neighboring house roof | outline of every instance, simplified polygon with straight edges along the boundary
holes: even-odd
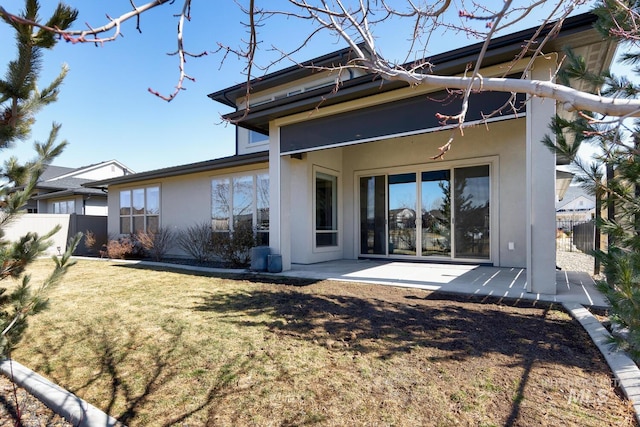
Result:
[[[40,181],[46,181],[71,172],[75,170],[75,168],[57,166],[53,165],[49,165],[43,172],[40,177]]]
[[[60,173],[54,177],[45,180],[56,179],[61,179],[69,177],[80,176],[93,170],[109,165],[113,165],[117,166],[124,171],[125,176],[126,174],[135,173],[123,164],[116,160],[111,160],[83,166],[64,172]],[[61,169],[70,169],[68,168],[63,168],[55,167]]]
[[[583,209],[593,209],[595,206],[595,197],[589,194],[587,190],[580,186],[570,186],[566,192],[564,199],[560,202],[556,204],[556,211],[563,210],[573,206],[574,202],[579,199],[583,199],[588,204],[585,204]]]
[[[35,200],[41,200],[65,197],[76,195],[99,196],[107,197],[103,190],[92,188],[86,188],[82,185],[92,181],[92,179],[78,177],[80,176],[87,176],[87,174],[96,173],[96,170],[114,165],[126,173],[130,170],[121,163],[115,160],[111,160],[75,168],[65,167],[51,165],[47,166],[43,172],[36,186],[36,190],[40,193],[31,198]]]
[[[100,195],[106,197],[106,195],[101,189],[85,188],[81,185],[91,181],[86,179],[66,177],[67,178],[55,179],[49,181],[39,182],[36,188],[47,192],[31,197],[35,200],[40,200],[64,197],[75,195]]]
[[[87,182],[90,180],[79,178],[66,177],[68,178],[55,179],[38,183],[37,188],[42,189],[50,189],[54,190],[58,189],[77,188],[81,188],[83,183]]]
[[[71,196],[78,195],[97,196],[101,196],[106,197],[106,193],[100,189],[88,188],[76,188],[74,189],[70,189],[41,194],[36,196],[33,196],[32,199],[37,200],[42,200],[58,198]]]
[[[573,182],[574,174],[567,171],[556,169],[556,193],[557,201],[562,201],[566,197],[566,193],[570,187],[572,180]]]
[[[96,181],[93,181],[83,184],[84,187],[99,188],[105,188],[111,185],[131,183],[145,180],[171,177],[176,176],[216,170],[239,166],[268,162],[269,156],[269,152],[260,152],[249,154],[232,156],[199,162],[132,174],[119,177]]]

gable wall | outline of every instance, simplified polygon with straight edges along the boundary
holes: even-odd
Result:
[[[116,164],[106,164],[101,166],[94,169],[91,169],[82,173],[69,175],[74,178],[78,178],[94,180],[99,180],[112,178],[122,176],[125,174],[123,168]]]

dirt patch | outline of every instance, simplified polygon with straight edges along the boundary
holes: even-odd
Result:
[[[20,426],[27,427],[36,426],[69,427],[72,425],[22,388],[16,386],[5,375],[0,375],[0,425],[9,426]],[[16,420],[20,420],[19,424]]]
[[[152,425],[317,426],[513,425],[636,426],[632,408],[620,395],[607,364],[582,327],[557,305],[479,297],[456,296],[419,290],[367,284],[279,279],[250,274],[220,276],[87,261],[74,266],[62,285],[51,292],[51,306],[56,308],[35,316],[20,347],[14,353],[16,359],[132,427]]]
[[[351,377],[360,357],[372,357],[393,361],[384,377],[399,379],[392,385],[383,386],[371,396],[398,412],[405,411],[420,420],[438,420],[437,424],[460,422],[465,425],[497,422],[501,425],[636,425],[628,403],[622,400],[606,364],[586,333],[559,305],[509,301],[492,298],[437,294],[372,285],[357,285],[334,282],[322,282],[306,288],[251,294],[250,303],[244,295],[209,301],[200,308],[207,310],[275,310],[274,317],[278,319],[269,326],[270,331],[282,339],[294,337],[326,347],[335,360],[331,374]],[[451,412],[411,407],[412,394],[424,387],[436,387],[440,401],[436,404],[448,406]],[[314,394],[328,398],[331,391],[319,386],[314,388]],[[388,402],[388,393],[402,397],[406,406],[396,401]],[[362,381],[361,387],[373,387]]]

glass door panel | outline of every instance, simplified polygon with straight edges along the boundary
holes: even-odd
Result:
[[[416,216],[417,196],[416,173],[404,173],[406,174],[389,175],[388,180],[388,251],[389,255],[416,255]]]
[[[364,255],[386,255],[386,180],[384,175],[379,176],[365,177],[360,178],[360,253]]]
[[[440,256],[451,257],[451,209],[450,186],[450,170],[439,171],[422,172],[421,177],[421,211],[422,217],[421,226],[422,256]]]
[[[490,188],[489,171],[489,165],[479,166],[454,169],[454,198],[453,202],[454,210],[454,220],[455,258],[490,259],[489,230],[490,223],[489,218]]]

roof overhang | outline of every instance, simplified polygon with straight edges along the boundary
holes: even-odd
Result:
[[[570,172],[560,170],[556,170],[556,196],[558,201],[562,201],[574,177],[574,174]]]
[[[46,200],[50,199],[66,197],[79,195],[86,196],[102,196],[106,197],[106,194],[103,192],[95,189],[87,188],[81,188],[79,189],[71,189],[40,194],[32,197],[32,199],[37,200]]]
[[[262,152],[250,154],[233,156],[171,167],[117,177],[104,180],[90,182],[82,185],[85,187],[96,188],[106,188],[111,185],[127,184],[147,180],[157,179],[224,169],[268,162],[269,156],[269,152]]]
[[[226,120],[237,121],[238,126],[267,134],[270,121],[316,108],[319,104],[325,107],[409,86],[404,82],[384,80],[378,76],[370,74],[343,81],[339,91],[331,91],[326,88],[320,88],[252,107],[247,111],[241,109],[223,116]],[[554,37],[547,45],[547,52],[560,51],[565,47],[571,47],[580,54],[587,54],[588,65],[595,73],[610,65],[614,53],[613,42],[604,41],[593,25],[597,18],[594,14],[586,13],[566,19],[559,34]],[[349,57],[349,49],[343,49],[296,66],[250,81],[251,93],[257,93],[310,75],[315,71],[309,66],[337,66],[345,64]],[[490,44],[483,63],[485,67],[511,62],[521,51],[523,41],[533,38],[538,27],[529,29],[494,39]],[[457,75],[463,73],[470,63],[474,63],[482,47],[482,42],[427,58],[434,66],[434,71],[441,75]],[[211,99],[237,109],[237,100],[245,96],[247,83],[230,87],[208,95]],[[539,34],[539,40],[549,33],[550,26]]]

